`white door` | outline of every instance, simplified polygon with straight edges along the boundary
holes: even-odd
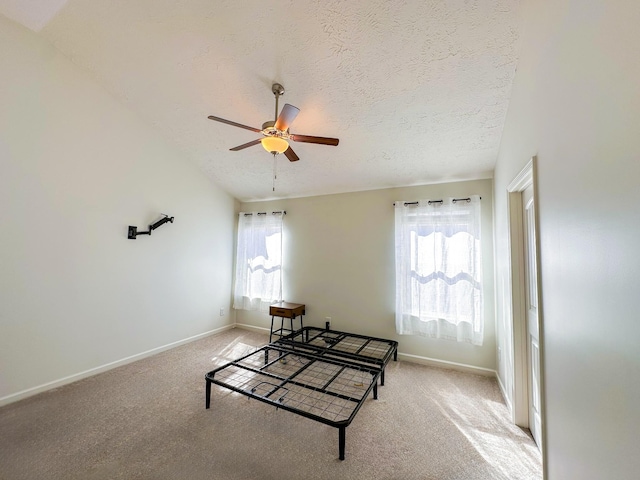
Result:
[[[541,449],[540,379],[539,319],[538,308],[536,245],[535,216],[533,192],[533,187],[529,186],[522,193],[523,216],[524,222],[525,272],[526,307],[527,333],[527,363],[529,390],[529,427],[537,446]]]

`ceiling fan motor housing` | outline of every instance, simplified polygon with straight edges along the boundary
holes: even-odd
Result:
[[[263,135],[267,136],[278,137],[285,139],[289,138],[288,130],[284,131],[280,130],[275,127],[275,121],[269,121],[262,124],[262,131]]]

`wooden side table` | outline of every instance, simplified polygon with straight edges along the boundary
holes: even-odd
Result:
[[[274,335],[281,337],[294,332],[293,323],[295,319],[299,317],[300,321],[300,328],[303,329],[303,317],[305,313],[305,305],[301,304],[286,302],[280,302],[270,306],[269,312],[272,317],[271,321],[270,338],[270,344]],[[279,329],[274,330],[274,317],[281,317],[281,325]],[[284,323],[285,319],[290,319],[290,328],[285,328]]]

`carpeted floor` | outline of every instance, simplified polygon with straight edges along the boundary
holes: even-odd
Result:
[[[211,410],[204,407],[204,373],[267,342],[269,337],[237,328],[0,408],[0,478],[4,480],[37,479],[274,479],[377,479],[464,480],[485,479],[524,480],[541,478],[541,456],[528,434],[512,424],[495,379],[404,362],[391,362],[387,368],[384,388],[380,386],[378,401],[370,396],[346,432],[346,460],[338,460],[338,430],[217,387],[213,385]]]

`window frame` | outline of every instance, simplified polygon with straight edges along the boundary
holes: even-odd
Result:
[[[233,309],[268,311],[268,306],[282,300],[282,287],[284,228],[284,217],[287,212],[239,212],[236,242],[236,261],[234,278],[233,303]],[[270,238],[279,234],[279,239]]]
[[[421,200],[416,202],[395,202],[396,307],[396,332],[402,335],[417,335],[482,345],[484,325],[484,305],[482,277],[481,207],[479,195],[475,195],[464,199]],[[433,267],[427,270],[429,262]],[[458,258],[459,262],[449,262]]]

